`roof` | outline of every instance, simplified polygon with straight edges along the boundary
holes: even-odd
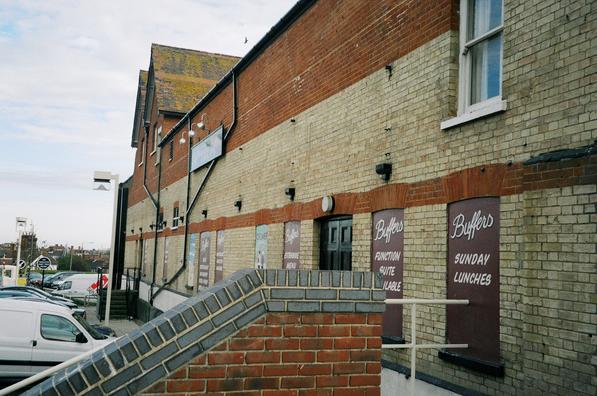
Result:
[[[152,43],[151,56],[151,64],[155,81],[155,88],[158,110],[184,114],[206,93],[237,63],[240,58],[232,56],[167,46]]]
[[[139,73],[138,81],[137,98],[135,108],[135,112],[133,130],[131,140],[131,147],[137,147],[138,142],[139,132],[142,126],[142,115],[144,110],[147,82],[148,76],[148,72],[144,70],[140,70]]]
[[[246,68],[267,48],[281,35],[305,12],[317,1],[315,0],[299,0],[259,41],[255,46],[218,80],[212,88],[199,98],[199,99],[170,130],[167,135],[163,138],[159,144],[162,147],[172,139],[178,130],[185,125],[187,120],[191,118],[196,114],[214,98],[224,87],[233,82],[233,76],[240,74]]]

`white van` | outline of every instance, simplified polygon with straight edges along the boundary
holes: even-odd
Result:
[[[92,349],[105,345],[115,340],[116,338],[104,336],[91,327],[85,320],[79,316],[75,315],[66,307],[39,301],[33,301],[9,299],[0,299],[0,356],[0,377],[19,378],[30,376]]]
[[[58,289],[52,293],[58,295],[70,298],[82,298],[92,296],[96,296],[98,284],[98,274],[74,274],[57,283]],[[107,283],[107,275],[101,275],[104,279],[103,283]]]

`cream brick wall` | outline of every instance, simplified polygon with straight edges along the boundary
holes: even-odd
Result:
[[[485,164],[523,161],[541,152],[590,144],[597,136],[595,65],[597,43],[593,33],[597,18],[597,3],[586,0],[573,2],[505,0],[503,95],[509,104],[506,112],[441,132],[439,124],[455,114],[456,104],[458,33],[447,32],[394,62],[391,79],[383,68],[344,90],[295,116],[296,123],[284,122],[219,159],[188,221],[202,222],[201,209],[208,209],[208,219],[241,215],[265,208],[279,208],[289,204],[283,188],[293,185],[296,189],[295,202],[306,202],[328,194],[368,191],[384,184],[374,172],[375,163],[391,162],[394,168],[390,183],[410,183],[440,177],[455,171]],[[493,378],[438,360],[436,352],[419,351],[417,355],[420,371],[487,394],[595,394],[595,328],[596,242],[595,185],[527,192],[519,195],[501,197],[500,264],[500,349],[506,365],[506,378]],[[446,204],[409,208],[405,209],[404,298],[446,298],[447,217]],[[254,265],[255,226],[225,229],[224,276]],[[371,213],[353,215],[353,269],[370,269]],[[419,342],[445,342],[445,307],[420,307],[419,312]],[[301,223],[300,268],[319,268],[319,222],[305,219]],[[129,208],[127,228],[148,230],[156,215],[148,199]],[[161,191],[160,199],[170,226],[174,201],[185,207],[186,183],[184,178]],[[269,225],[268,268],[282,268],[283,223]],[[170,237],[170,276],[178,268],[183,237]],[[191,174],[191,200],[205,175],[205,168]],[[151,279],[153,241],[148,239],[146,279]],[[212,234],[209,283],[213,283],[216,233]],[[408,360],[407,353],[385,352],[385,357],[405,364]],[[157,248],[157,281],[161,282],[162,237]],[[134,261],[134,242],[127,242],[126,265]],[[410,310],[404,310],[404,334],[410,334]],[[186,273],[172,287],[185,293]],[[243,203],[241,213],[232,204],[240,197]]]

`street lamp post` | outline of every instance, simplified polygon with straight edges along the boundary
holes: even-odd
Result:
[[[108,172],[100,171],[96,171],[94,174],[94,182],[99,184],[96,190],[105,191],[110,190],[104,186],[114,180],[114,196],[113,211],[112,226],[111,243],[108,276],[108,286],[106,302],[105,317],[105,324],[109,325],[110,312],[113,278],[113,274],[115,254],[115,242],[117,217],[118,193],[119,175]],[[100,283],[99,287],[101,287],[101,279]]]

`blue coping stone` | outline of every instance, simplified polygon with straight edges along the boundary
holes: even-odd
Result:
[[[352,288],[352,272],[348,271],[343,271],[342,274],[342,287],[347,288]]]
[[[96,369],[101,375],[102,377],[106,377],[111,374],[111,369],[106,357],[104,356],[102,351],[101,355],[98,354],[96,357],[92,356],[92,360],[94,365]],[[96,355],[95,352],[94,355]]]
[[[181,312],[181,314],[187,326],[192,326],[199,321],[199,320],[195,314],[192,307],[186,307],[186,309],[185,310]]]
[[[139,334],[136,336],[132,336],[130,332],[128,336],[132,339],[134,344],[141,355],[145,354],[146,353],[151,350],[151,347],[143,334]]]
[[[125,364],[124,359],[118,348],[117,342],[113,342],[104,347],[104,352],[114,367],[114,368],[118,370],[124,367]]]
[[[178,351],[178,347],[174,341],[166,345],[160,349],[145,357],[140,362],[141,366],[144,370],[148,370],[160,363],[177,351]]]
[[[339,293],[340,300],[370,300],[370,291],[368,290],[340,290],[340,295]]]
[[[366,289],[371,289],[372,287],[372,275],[374,275],[370,272],[367,272],[363,273],[363,285],[362,287]]]
[[[355,312],[355,303],[353,302],[322,302],[322,311],[325,312]]]
[[[361,288],[362,286],[362,281],[363,273],[361,272],[355,272],[353,275],[353,287],[356,288]]]
[[[81,392],[87,388],[88,387],[83,378],[78,372],[71,372],[68,377],[68,381],[70,384],[72,388],[77,394]]]
[[[75,393],[68,383],[65,377],[59,380],[57,380],[54,376],[54,383],[53,385],[57,392],[62,396],[73,396],[76,394]]]
[[[294,270],[289,270],[288,273],[288,286],[297,286],[298,278],[298,271]]]
[[[306,289],[306,299],[311,300],[333,300],[337,299],[337,295],[338,291],[334,289]]]
[[[313,270],[315,271],[311,271],[310,275],[311,281],[311,286],[314,287],[319,287],[320,283],[320,271],[318,270]]]
[[[267,310],[271,312],[282,312],[286,311],[286,305],[284,301],[267,301]]]
[[[80,370],[83,374],[87,380],[88,383],[93,384],[97,383],[100,379],[100,377],[97,371],[94,367],[91,360],[85,360],[81,362],[80,366]]]
[[[339,271],[334,270],[333,272],[332,270],[332,286],[335,287],[339,287],[342,285],[340,284],[341,278],[341,272]]]
[[[380,273],[375,273],[374,276],[375,281],[374,284],[375,288],[382,288],[383,282],[383,275]]]
[[[253,286],[248,279],[248,277],[242,277],[244,278],[240,278],[237,282],[244,294],[247,294],[253,290],[254,288]]]
[[[220,310],[220,306],[217,300],[214,295],[209,295],[205,300],[205,305],[206,305],[208,309],[212,314]]]
[[[320,302],[291,301],[287,302],[288,312],[321,312]]]
[[[209,313],[207,309],[204,301],[197,301],[193,306],[193,308],[198,318],[201,320],[209,316]]]
[[[167,341],[173,338],[176,334],[174,330],[168,321],[165,321],[158,326],[159,330],[163,337],[165,341]]]
[[[373,290],[371,293],[372,297],[371,295],[372,300],[377,301],[384,301],[386,297],[386,291],[384,290]]]
[[[321,271],[321,287],[330,287],[331,285],[331,279],[330,281],[331,276],[330,271]]]
[[[212,319],[213,324],[217,327],[227,322],[231,319],[244,311],[245,307],[242,301],[240,301],[225,310],[217,315],[215,315]]]
[[[163,342],[162,338],[156,328],[153,328],[146,332],[146,335],[150,343],[155,347],[160,346]]]
[[[226,288],[233,300],[236,300],[242,297],[242,292],[241,292],[239,287],[236,283],[232,282],[226,286]]]
[[[178,343],[182,349],[194,342],[197,342],[204,336],[214,329],[214,327],[210,321],[206,321],[190,331],[186,333],[178,338]]]
[[[110,393],[110,396],[130,396],[127,389],[125,388],[121,388],[114,392]]]
[[[287,271],[285,270],[276,270],[277,274],[277,281],[276,285],[279,286],[286,286],[287,276]]]
[[[137,377],[142,373],[141,369],[138,364],[134,364],[121,371],[115,375],[112,376],[103,383],[101,387],[104,391],[108,393],[113,391],[120,387],[120,386]]]
[[[305,290],[297,288],[283,288],[281,289],[275,288],[271,290],[271,299],[305,299]]]
[[[251,307],[256,304],[264,300],[261,292],[257,291],[245,298],[244,302],[246,306],[250,308]]]
[[[261,304],[240,316],[234,322],[237,328],[240,329],[246,325],[252,322],[266,313],[266,309],[265,304]]]
[[[267,286],[276,286],[276,271],[272,269],[268,269],[267,271],[266,269],[266,282]]]
[[[102,396],[106,395],[99,389],[99,386],[89,390],[82,395],[87,396]]]
[[[299,286],[302,287],[308,287],[309,285],[309,272],[304,270],[300,270],[299,273]]]
[[[195,357],[203,352],[202,348],[198,343],[193,345],[189,348],[179,353],[167,361],[165,364],[169,372],[173,372],[184,364],[189,362]]]
[[[262,278],[259,275],[256,270],[252,270],[252,271],[248,273],[248,276],[253,285],[257,288],[263,284]]]
[[[131,382],[127,387],[128,391],[133,395],[138,394],[146,388],[152,385],[165,377],[167,373],[162,364],[149,371],[145,373],[136,380]]]
[[[231,300],[227,294],[225,288],[220,288],[215,294],[221,306],[223,307],[227,305],[231,302]]]
[[[54,388],[53,383],[53,378],[51,377],[44,381],[35,388],[39,388],[39,394],[44,395],[59,396],[59,395],[58,391]]]
[[[201,345],[203,348],[203,350],[208,350],[212,347],[216,345],[231,335],[237,330],[233,323],[228,323],[228,324],[220,328],[216,331],[201,341]]]

